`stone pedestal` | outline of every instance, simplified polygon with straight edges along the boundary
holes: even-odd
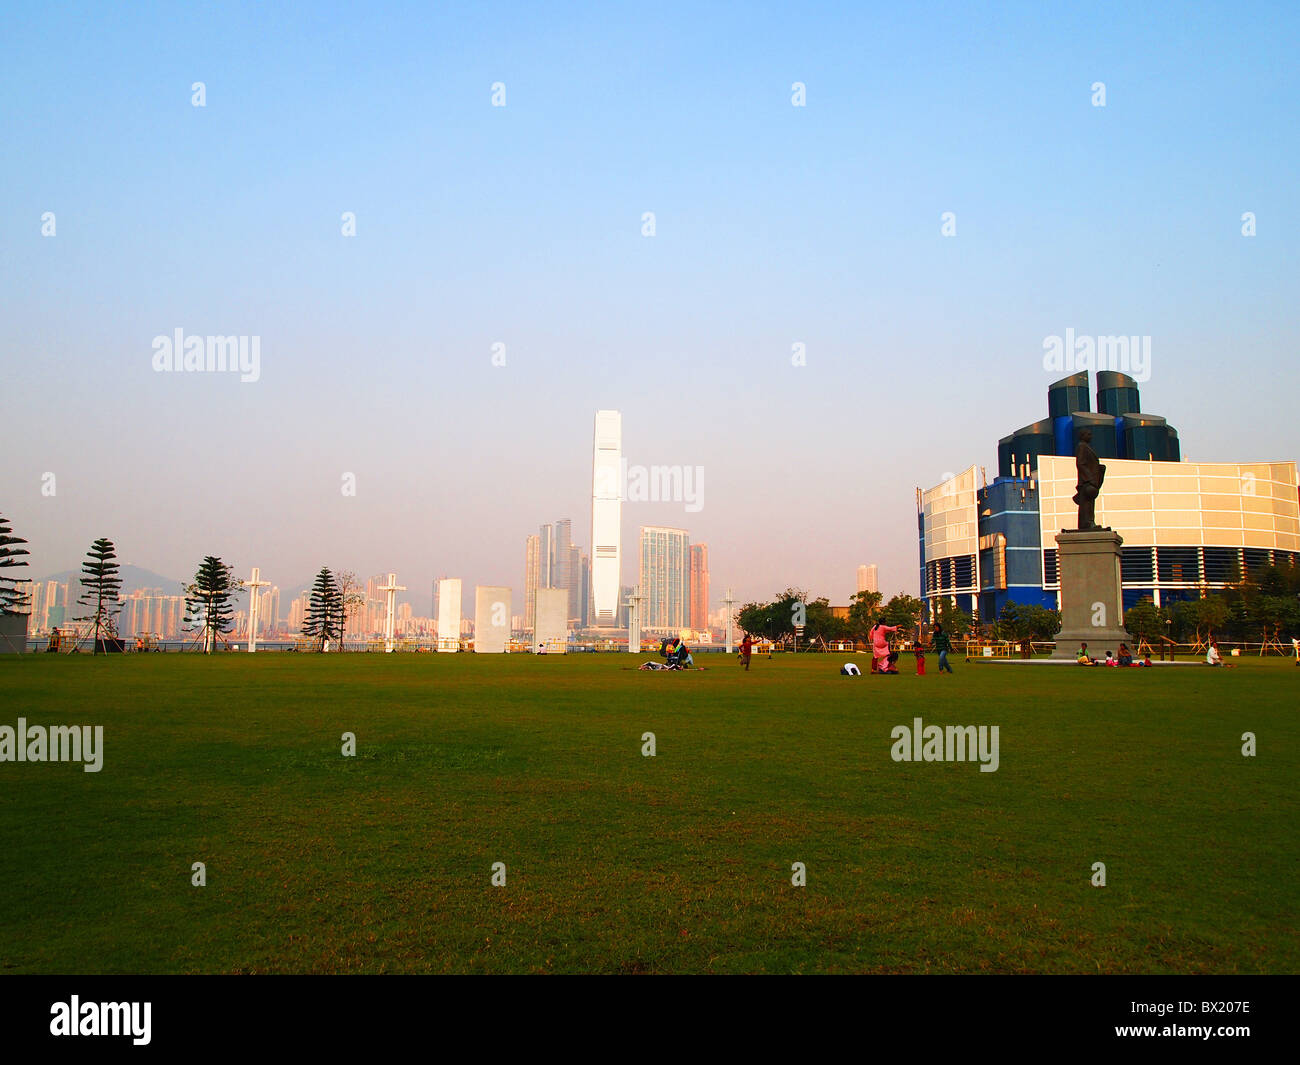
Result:
[[[27,650],[29,615],[25,614],[14,614],[10,615],[0,615],[0,654],[11,653],[24,654]]]
[[[1132,637],[1124,630],[1121,573],[1121,537],[1110,529],[1085,532],[1064,530],[1057,536],[1062,628],[1057,637],[1053,658],[1075,659],[1081,643],[1087,643],[1090,656],[1103,659],[1107,650],[1117,655],[1120,643],[1132,643]]]

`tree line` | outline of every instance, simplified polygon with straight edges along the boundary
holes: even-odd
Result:
[[[1281,565],[1270,563],[1253,569],[1223,591],[1206,592],[1199,597],[1156,606],[1151,598],[1143,598],[1125,613],[1125,628],[1136,637],[1150,641],[1165,637],[1179,643],[1203,642],[1213,635],[1217,638],[1243,642],[1287,641],[1300,634],[1300,567],[1293,563]]]
[[[243,589],[244,583],[220,557],[208,555],[200,562],[193,581],[184,586],[188,627],[196,631],[204,652],[209,654],[234,625],[233,597]],[[78,582],[83,592],[77,601],[87,611],[70,620],[91,622],[94,654],[106,650],[107,641],[118,639],[117,622],[122,605],[120,601],[121,581],[114,542],[101,536],[90,545]],[[315,640],[318,650],[324,650],[327,641],[334,641],[342,651],[348,610],[364,600],[356,574],[350,571],[333,572],[323,566],[312,587],[301,633]],[[26,540],[14,535],[9,521],[0,514],[0,616],[27,614],[31,596],[19,587],[21,580],[8,573],[12,568],[28,566]]]
[[[855,594],[850,603],[847,617],[835,616],[826,597],[813,599],[802,589],[788,588],[769,602],[750,602],[741,606],[736,616],[737,625],[748,635],[779,644],[794,643],[797,635],[796,629],[802,625],[802,634],[798,642],[804,646],[846,640],[865,641],[871,628],[879,621],[913,631],[919,622],[923,606],[920,600],[908,595],[896,595],[883,605],[881,593],[866,591]]]
[[[1196,598],[1173,602],[1157,608],[1148,596],[1124,613],[1124,626],[1137,639],[1152,642],[1163,636],[1178,643],[1204,642],[1211,636],[1242,642],[1285,641],[1300,634],[1300,564],[1269,564],[1256,567],[1221,591],[1202,590]],[[921,601],[906,594],[895,595],[882,606],[880,592],[860,592],[851,598],[847,617],[835,616],[826,597],[814,599],[801,589],[788,588],[768,601],[744,603],[735,617],[740,629],[753,637],[783,645],[796,644],[796,625],[804,625],[797,645],[805,648],[841,640],[867,642],[869,630],[879,621],[907,632],[917,632],[924,609]],[[1036,604],[1006,603],[996,619],[986,622],[947,599],[936,600],[931,621],[940,623],[953,640],[977,634],[1018,644],[1028,641],[1053,641],[1061,627],[1060,611]]]

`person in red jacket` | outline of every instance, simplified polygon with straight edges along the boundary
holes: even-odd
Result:
[[[742,641],[740,652],[745,670],[748,671],[750,666],[753,644],[751,636],[747,632]]]

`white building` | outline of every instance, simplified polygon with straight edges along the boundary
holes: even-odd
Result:
[[[1105,458],[1105,482],[1096,504],[1096,523],[1122,536],[1121,565],[1124,608],[1148,597],[1158,606],[1223,589],[1262,565],[1300,560],[1300,507],[1296,462],[1216,463]],[[1078,476],[1074,457],[1039,454],[1027,478],[1000,477],[988,486],[975,466],[918,495],[922,535],[922,597],[928,604],[945,597],[987,619],[996,618],[1007,601],[1058,608],[1060,592],[1056,533],[1077,527],[1078,507],[1074,500]]]
[[[878,567],[874,564],[858,565],[857,572],[857,592],[865,592],[879,593],[878,578]]]

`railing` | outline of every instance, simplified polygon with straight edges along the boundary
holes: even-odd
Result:
[[[971,638],[953,641],[954,651],[970,659],[1050,656],[1056,648],[1056,641],[1014,641]],[[1165,636],[1148,641],[1134,637],[1130,644],[1136,659],[1149,655],[1154,660],[1205,660],[1208,645],[1206,641],[1177,642]],[[1300,659],[1300,654],[1289,639],[1272,638],[1261,641],[1238,641],[1220,638],[1218,642],[1222,657],[1265,656]],[[91,653],[93,640],[90,635],[64,630],[54,633],[28,633],[26,643],[27,653],[54,651]],[[169,638],[143,633],[137,646],[137,636],[122,637],[124,652],[203,652],[201,637]],[[472,639],[434,640],[428,637],[395,637],[394,652],[462,651],[472,646]],[[320,646],[317,638],[299,637],[259,638],[258,653],[316,652]],[[576,643],[556,639],[548,642],[547,654],[563,654],[575,651],[627,654],[624,642]],[[824,649],[820,644],[802,645],[799,652],[871,653],[869,645],[829,640]],[[386,645],[383,638],[347,639],[345,653],[383,653]],[[214,652],[243,653],[247,649],[246,641],[226,635],[217,641]],[[791,652],[791,646],[766,642],[753,644],[752,654],[763,657]],[[537,653],[538,647],[526,639],[514,639],[507,644],[509,653]],[[691,654],[725,653],[725,644],[691,644]],[[659,640],[643,641],[639,654],[658,654]],[[918,650],[909,640],[890,645],[892,650],[905,654]],[[1092,653],[1119,652],[1117,646],[1089,648]],[[331,654],[339,650],[336,640],[330,642]],[[929,645],[920,649],[927,654],[934,652]],[[737,639],[733,652],[738,654],[741,642]],[[19,641],[14,639],[12,650],[19,650]]]
[[[965,641],[965,657],[969,659],[982,657],[991,658],[1008,658],[1012,657],[1013,644],[1008,641],[969,640]]]

